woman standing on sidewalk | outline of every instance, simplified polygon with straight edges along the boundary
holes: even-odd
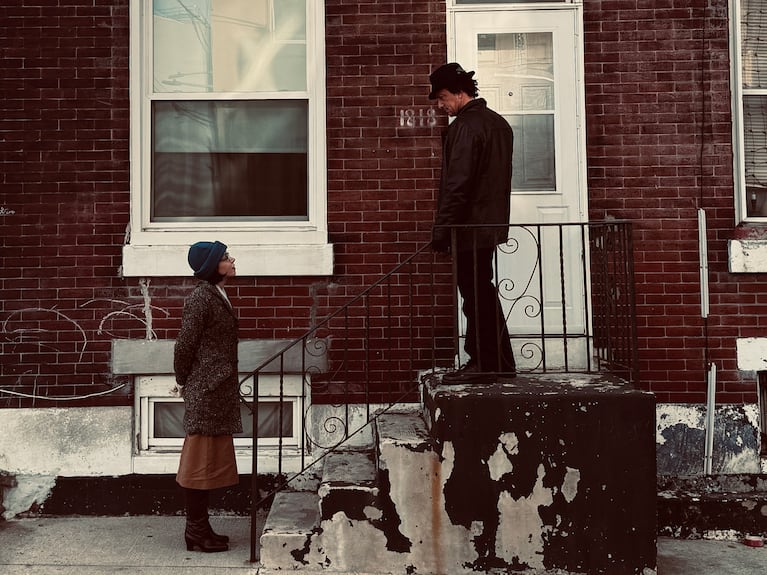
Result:
[[[236,275],[235,260],[228,255],[226,244],[216,241],[194,243],[188,253],[188,263],[200,281],[185,301],[180,331],[174,348],[174,365],[177,391],[185,401],[184,426],[185,436],[176,480],[184,490],[187,513],[185,539],[188,551],[197,548],[205,552],[228,551],[228,537],[216,534],[210,526],[208,514],[209,490],[239,484],[232,434],[242,432],[239,400],[238,363],[238,320],[224,289],[227,280]]]

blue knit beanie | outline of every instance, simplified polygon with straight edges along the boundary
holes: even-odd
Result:
[[[190,247],[188,254],[188,263],[193,270],[195,277],[214,283],[217,283],[223,278],[217,271],[219,263],[226,252],[228,246],[218,241],[210,242],[202,241],[194,244]]]

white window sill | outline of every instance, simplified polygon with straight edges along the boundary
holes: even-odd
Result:
[[[767,239],[733,239],[728,241],[729,261],[729,271],[732,273],[762,273],[767,272]]]
[[[737,360],[738,369],[742,371],[767,371],[767,338],[763,337],[753,337],[749,338],[736,338]]]
[[[236,260],[237,272],[239,276],[330,276],[333,272],[333,244],[312,244],[310,245],[228,245],[229,251]],[[127,244],[123,248],[122,277],[190,277],[192,273],[187,262],[188,245],[139,245]]]
[[[169,450],[151,450],[141,451],[132,457],[133,474],[156,474],[165,475],[177,473],[179,464],[180,450]],[[259,448],[258,459],[258,473],[275,473],[279,470],[278,459],[278,451],[275,447]],[[282,468],[283,472],[294,473],[300,471],[301,459],[297,448],[283,448],[283,457]],[[252,450],[248,449],[236,449],[236,459],[238,474],[249,475],[252,471]]]

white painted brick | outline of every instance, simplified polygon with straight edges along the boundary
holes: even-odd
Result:
[[[733,273],[758,273],[767,272],[767,241],[761,240],[746,240],[734,239],[729,241],[728,247],[729,253],[729,270]]]
[[[751,338],[738,338],[736,341],[738,369],[742,371],[763,371],[767,370],[767,337],[755,337]]]

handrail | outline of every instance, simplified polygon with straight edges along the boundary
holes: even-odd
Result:
[[[374,403],[386,410],[401,402],[415,399],[419,383],[415,373],[453,366],[462,341],[454,271],[448,259],[437,256],[426,243],[359,293],[340,305],[332,306],[333,293],[326,294],[331,312],[300,336],[291,340],[240,380],[241,389],[253,378],[253,408],[248,397],[240,396],[253,418],[251,561],[256,562],[257,508],[301,474],[315,466],[325,455],[362,431],[378,416],[370,411]],[[511,337],[519,373],[610,372],[633,384],[638,381],[636,324],[631,227],[628,220],[607,220],[596,222],[516,224],[508,226],[508,241],[497,248],[494,263],[495,281]],[[277,430],[277,485],[265,496],[258,499],[259,376],[273,372],[279,379]],[[300,380],[301,436],[296,450],[300,458],[299,471],[289,477],[284,474],[284,387],[286,374],[296,373]],[[326,444],[309,433],[312,408],[342,408],[342,414],[327,417],[341,430]],[[459,235],[485,226],[450,226],[455,248]],[[353,429],[353,405],[364,408],[364,422]],[[300,352],[298,364],[287,367],[290,353]],[[316,352],[324,352],[324,368],[317,368]],[[318,449],[308,465],[304,457]]]

